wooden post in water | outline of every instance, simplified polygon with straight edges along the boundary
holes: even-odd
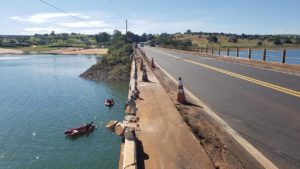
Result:
[[[237,48],[236,55],[236,57],[239,57],[239,48]]]
[[[263,61],[266,61],[266,49],[263,49]]]
[[[220,55],[220,46],[218,49],[218,55]]]
[[[286,61],[286,49],[283,49],[282,52],[282,63],[284,64]]]
[[[227,48],[227,56],[229,56],[229,48]]]
[[[248,59],[251,59],[251,48],[249,48],[248,51]]]

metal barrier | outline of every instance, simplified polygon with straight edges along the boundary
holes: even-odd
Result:
[[[251,60],[259,60],[267,62],[277,62],[285,64],[288,61],[289,64],[300,64],[300,49],[295,51],[293,51],[293,49],[289,50],[285,49],[265,49],[267,48],[262,49],[242,48],[216,48],[212,47],[210,48],[206,47],[202,47],[188,46],[190,47],[184,46],[171,47],[169,46],[163,46],[163,47],[175,49],[192,51],[201,53],[217,55],[230,56],[245,58],[247,58]]]

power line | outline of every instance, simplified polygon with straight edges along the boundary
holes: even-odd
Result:
[[[116,15],[117,16],[122,20],[124,21],[125,20],[117,9],[111,1],[107,0],[104,2],[105,1],[101,1],[103,2],[102,4],[106,6],[104,8],[103,6],[99,4],[97,0],[94,0],[95,3],[98,8],[99,6],[99,10],[100,8],[101,10],[107,8],[109,10],[108,8],[110,8],[110,10],[114,11],[114,12]],[[126,26],[125,30],[127,30],[127,24],[126,22]],[[123,28],[119,28],[121,27],[117,28],[115,29],[125,29]],[[126,21],[127,23],[127,18]]]
[[[40,0],[40,2],[41,2],[52,8],[53,8],[59,11],[69,15],[69,16],[76,20],[84,23],[90,26],[96,27],[95,26],[97,25],[93,25],[78,17],[76,17],[76,16],[71,14],[71,16],[70,13],[66,11],[51,4],[50,3],[43,0]]]
[[[118,18],[119,16],[121,20],[124,20],[122,16],[119,12],[115,7],[111,1],[112,0],[106,0],[113,10],[118,16]]]

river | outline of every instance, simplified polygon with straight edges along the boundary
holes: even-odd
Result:
[[[289,64],[300,64],[300,49],[287,49],[286,52],[286,63]],[[281,63],[282,61],[282,50],[267,50],[266,53],[266,61],[274,62],[278,62]],[[257,50],[253,49],[251,53],[251,58],[254,60],[262,60],[263,58],[263,50]],[[239,57],[244,58],[248,58],[248,50],[240,50],[239,53]],[[232,48],[229,53],[229,56],[231,56],[235,57],[236,55],[236,48]],[[227,51],[223,51],[219,53],[222,55],[227,55]],[[217,54],[217,51],[214,51],[215,54]]]
[[[84,71],[97,61],[95,56],[83,56],[71,55],[67,56],[57,55],[0,55],[0,126],[1,130],[0,135],[0,169],[53,169],[64,168],[81,169],[85,168],[90,169],[115,169],[118,165],[120,146],[121,139],[105,129],[105,124],[111,119],[122,120],[124,112],[124,105],[126,101],[128,90],[128,82],[117,83],[109,82],[96,82],[83,79],[77,76]],[[87,135],[73,139],[64,136],[63,132],[68,128],[80,126],[85,122],[94,121],[98,128],[89,135]],[[104,106],[104,100],[109,97],[113,97],[116,103],[114,107],[108,108]]]

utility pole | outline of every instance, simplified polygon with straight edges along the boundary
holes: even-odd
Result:
[[[125,38],[125,42],[127,42],[127,37],[128,27],[128,23],[126,18],[126,22],[124,23],[126,23],[126,27]]]
[[[126,35],[128,31],[128,23],[126,18]]]

